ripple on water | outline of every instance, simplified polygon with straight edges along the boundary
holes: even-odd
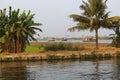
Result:
[[[99,62],[91,61],[66,61],[50,62],[52,63],[46,62],[34,62],[24,63],[24,65],[17,65],[23,63],[16,63],[15,65],[3,64],[0,67],[1,68],[0,77],[1,77],[0,80],[120,80],[120,74],[119,69],[120,71],[120,65],[116,64],[118,63],[113,63],[112,64],[113,60],[106,60],[102,61],[97,61]]]

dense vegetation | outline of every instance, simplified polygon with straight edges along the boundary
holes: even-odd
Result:
[[[28,52],[37,52],[50,51],[57,51],[61,50],[74,51],[85,50],[85,48],[84,47],[79,45],[80,44],[77,44],[73,43],[75,44],[69,43],[65,43],[59,42],[61,43],[42,43],[38,44],[40,43],[34,45],[28,46],[26,47],[25,51]],[[32,44],[34,44],[33,42]]]
[[[25,50],[26,46],[26,44],[29,44],[29,41],[32,40],[37,40],[32,36],[36,33],[35,30],[43,31],[40,29],[33,26],[38,26],[42,24],[36,23],[33,21],[34,15],[35,14],[31,14],[30,10],[27,14],[24,10],[20,15],[20,11],[19,9],[15,10],[11,10],[13,9],[10,7],[9,8],[9,12],[7,15],[6,9],[0,10],[0,47],[2,52],[6,52],[15,53],[23,52]]]
[[[46,48],[44,49],[48,51],[49,50],[53,51],[62,50],[74,50],[72,51],[84,50],[85,48],[84,47],[74,46],[72,44],[68,43],[60,43],[56,44],[50,44],[42,47]]]
[[[113,22],[113,27],[112,27],[115,33],[116,34],[112,34],[113,36],[112,37],[113,41],[112,42],[112,46],[119,48],[120,48],[120,22],[118,21],[119,22],[115,22],[115,25]]]

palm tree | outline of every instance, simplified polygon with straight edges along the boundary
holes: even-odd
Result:
[[[115,16],[115,17],[108,18],[109,12],[107,12],[105,11],[107,7],[106,4],[107,0],[103,1],[104,0],[88,0],[88,2],[84,2],[83,0],[83,3],[80,7],[81,10],[83,10],[83,12],[81,15],[75,14],[71,14],[70,17],[71,19],[72,17],[75,22],[78,22],[77,25],[68,29],[69,31],[73,31],[78,30],[78,31],[83,30],[85,30],[90,29],[88,30],[93,31],[94,29],[96,36],[96,49],[99,49],[98,44],[98,32],[99,28],[103,27],[108,28],[110,27],[112,21],[119,20],[120,18],[119,16]]]

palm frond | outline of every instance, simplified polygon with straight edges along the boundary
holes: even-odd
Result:
[[[86,17],[75,14],[72,14],[68,17],[73,18],[74,21],[79,22],[89,23],[91,21]]]
[[[42,29],[34,27],[30,27],[34,30],[38,30],[42,32]]]
[[[68,29],[68,31],[72,32],[76,30],[78,31],[85,30],[89,29],[90,28],[89,24],[83,23],[78,23],[77,25]]]
[[[113,22],[120,21],[120,16],[113,16],[115,17],[111,17],[106,20]]]
[[[102,18],[103,19],[107,19],[109,15],[110,12],[108,12],[104,14]]]

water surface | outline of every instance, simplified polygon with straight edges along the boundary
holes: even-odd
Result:
[[[77,43],[75,42],[84,43],[96,43],[94,42],[84,42],[81,40],[68,40],[66,41],[56,40],[52,42],[63,42],[70,43],[68,42]],[[98,40],[99,43],[111,43],[112,42],[111,38],[110,40]],[[38,40],[38,42],[50,42],[47,40]]]
[[[120,80],[120,61],[119,61],[120,59],[113,59],[109,60],[93,61],[82,61],[76,60],[78,61],[54,61],[50,62],[46,61],[41,62],[37,61],[39,62],[5,62],[0,64],[0,80]]]

